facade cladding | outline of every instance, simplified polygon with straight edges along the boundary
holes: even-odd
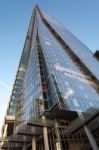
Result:
[[[17,149],[50,150],[87,150],[98,150],[99,140],[99,97],[99,62],[94,56],[92,52],[73,35],[59,23],[47,13],[39,8],[38,6],[35,6],[31,20],[25,43],[16,78],[12,94],[4,124],[3,129],[1,149],[5,149],[9,147],[9,149]],[[13,115],[16,119],[11,119]]]

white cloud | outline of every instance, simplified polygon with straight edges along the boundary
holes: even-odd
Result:
[[[2,85],[9,90],[10,90],[9,86],[3,81],[0,81],[1,86]]]

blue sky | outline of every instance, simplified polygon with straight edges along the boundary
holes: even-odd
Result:
[[[0,0],[0,128],[2,123],[7,106],[11,91],[15,77],[16,72],[24,43],[27,30],[32,12],[33,5],[37,3],[44,9],[46,10],[53,16],[58,20],[68,29],[76,36],[87,46],[94,52],[97,49],[99,49],[99,0]]]

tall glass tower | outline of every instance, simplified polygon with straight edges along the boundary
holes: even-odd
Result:
[[[84,149],[91,150],[92,147],[94,150],[98,150],[99,140],[99,73],[99,62],[91,51],[81,42],[69,31],[62,25],[47,13],[41,9],[36,5],[34,8],[30,23],[25,42],[16,77],[7,111],[4,122],[4,125],[2,129],[1,148],[6,149],[6,148],[13,149],[22,149],[26,150],[30,149],[35,150],[80,150]]]

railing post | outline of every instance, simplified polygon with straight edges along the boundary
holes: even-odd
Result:
[[[58,150],[62,150],[61,139],[59,130],[58,125],[57,119],[55,122],[55,126],[57,138],[56,149]]]
[[[26,143],[24,143],[23,146],[23,150],[26,150]]]

